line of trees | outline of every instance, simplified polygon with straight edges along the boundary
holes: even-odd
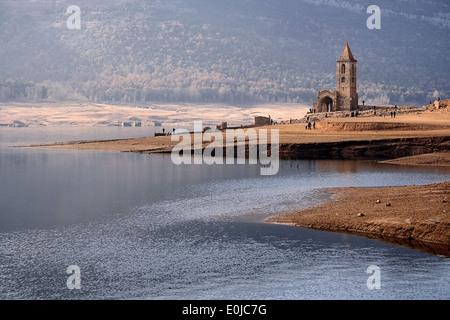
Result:
[[[22,2],[11,1],[2,9],[8,19],[1,19],[0,48],[0,74],[5,78],[22,78],[35,81],[0,79],[0,101],[46,99],[54,101],[88,99],[94,102],[117,103],[152,102],[209,102],[238,104],[272,102],[310,103],[316,99],[319,90],[336,88],[335,60],[342,49],[342,40],[336,40],[336,30],[340,30],[340,34],[353,34],[354,28],[347,30],[346,19],[335,19],[333,10],[324,12],[323,20],[331,23],[316,23],[316,6],[306,6],[297,12],[290,10],[291,4],[282,9],[276,1],[263,1],[273,7],[261,6],[258,1],[246,1],[240,14],[227,2],[194,1],[178,2],[176,6],[167,5],[170,1],[151,5],[145,0],[130,1],[127,6],[90,0],[83,5],[82,28],[78,30],[67,30],[61,14],[67,8],[45,6],[43,1],[33,2],[33,9],[27,5],[25,11]],[[427,101],[436,89],[443,96],[449,95],[449,80],[438,61],[446,61],[441,47],[432,45],[433,36],[421,39],[421,46],[410,46],[409,42],[417,39],[402,38],[406,43],[386,51],[376,47],[366,47],[362,35],[354,35],[352,48],[360,61],[358,68],[358,88],[360,99],[398,103],[413,101]],[[444,33],[424,25],[423,33],[432,32],[437,39],[444,37]],[[396,34],[386,34],[386,47],[396,39]],[[216,8],[222,7],[231,14],[225,14]],[[283,19],[278,19],[279,10],[283,10]],[[254,9],[262,10],[261,15],[253,13]],[[425,49],[429,59],[423,60]]]
[[[214,79],[214,75],[185,77],[181,77],[172,81],[165,79],[153,79],[148,75],[130,74],[124,77],[117,75],[109,77],[102,77],[98,80],[85,82],[77,87],[77,91],[90,100],[97,102],[140,102],[159,101],[172,102],[176,101],[195,102],[253,103],[258,102],[299,102],[313,100],[316,94],[315,89],[303,88],[289,88],[270,81],[260,82],[247,82],[237,79]]]
[[[45,85],[41,84],[37,84],[33,82],[21,80],[9,79],[0,79],[0,101],[5,102],[15,100],[21,100],[32,101],[43,100],[48,98],[48,89]]]
[[[310,103],[316,99],[318,90],[303,87],[293,88],[269,80],[244,82],[246,80],[220,79],[211,75],[201,78],[194,76],[183,84],[175,77],[172,83],[163,77],[157,80],[148,75],[130,74],[124,77],[118,75],[102,76],[97,80],[92,80],[84,82],[55,82],[47,80],[41,83],[22,80],[0,78],[0,102],[19,101],[33,102],[42,101],[65,101],[69,100],[78,101],[87,100],[100,103],[140,103],[163,102],[215,103],[245,104],[270,102],[287,103]],[[359,95],[361,100],[371,101],[375,104],[404,103],[433,100],[433,93],[416,88],[416,90],[406,90],[400,87],[375,84],[369,81],[361,81],[358,87]],[[333,85],[326,87],[333,90]]]

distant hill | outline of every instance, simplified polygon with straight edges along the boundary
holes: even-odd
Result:
[[[19,98],[70,99],[87,98],[93,101],[116,102],[136,102],[165,101],[249,103],[260,102],[298,102],[311,103],[320,89],[335,89],[335,62],[347,40],[358,62],[358,88],[360,99],[377,104],[426,104],[436,96],[450,97],[450,59],[449,55],[450,11],[448,2],[435,0],[397,1],[378,0],[377,4],[381,9],[381,30],[369,30],[366,26],[368,4],[353,0],[159,0],[131,0],[111,1],[89,0],[64,1],[56,0],[0,0],[0,101]],[[66,25],[68,7],[76,3],[81,9],[81,30],[69,30]],[[6,84],[25,83],[31,95],[17,93]],[[30,89],[30,83],[34,83],[36,89]]]

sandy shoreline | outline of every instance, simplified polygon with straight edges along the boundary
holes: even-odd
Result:
[[[426,186],[412,186],[389,188],[339,188],[328,190],[335,194],[335,200],[310,208],[273,217],[266,221],[272,223],[279,223],[334,232],[342,232],[376,238],[450,257],[450,181]],[[278,129],[280,138],[280,152],[296,158],[306,158],[353,159],[358,156],[367,157],[388,156],[390,160],[382,161],[387,165],[409,165],[445,168],[450,168],[450,113],[446,109],[439,112],[426,112],[399,116],[395,119],[377,117],[332,119],[317,123],[316,130],[305,130],[305,124],[286,124],[258,128],[262,129]],[[37,147],[123,152],[154,153],[169,152],[179,141],[172,141],[170,136],[102,141],[79,141],[41,145]]]
[[[437,152],[428,154],[424,154],[406,157],[403,157],[395,159],[380,161],[380,163],[389,164],[393,164],[407,166],[423,166],[446,167],[450,167],[450,151],[445,152]]]
[[[450,112],[443,110],[439,112],[425,112],[401,115],[396,118],[372,117],[350,118],[331,118],[317,123],[315,130],[305,130],[305,123],[282,124],[255,128],[257,132],[262,129],[268,131],[279,130],[280,156],[301,159],[323,159],[327,158],[340,159],[372,158],[381,159],[395,158],[413,155],[446,151],[450,149]],[[154,153],[169,152],[179,141],[172,141],[171,136],[161,136],[136,139],[129,139],[102,141],[77,141],[64,143],[36,145],[42,147],[123,152]],[[285,106],[284,112],[287,116],[293,106]],[[221,112],[230,112],[231,109],[224,108]],[[200,113],[205,111],[203,107],[196,111]],[[205,142],[203,147],[207,146],[210,142]],[[256,109],[247,109],[247,112]]]
[[[422,186],[389,187],[377,188],[336,188],[327,190],[334,195],[334,200],[301,210],[283,214],[267,219],[267,222],[284,224],[327,231],[342,232],[374,238],[438,254],[450,256],[450,181]]]
[[[381,188],[334,188],[325,190],[334,195],[334,200],[301,210],[282,214],[266,219],[267,223],[276,223],[325,231],[340,232],[373,238],[435,254],[450,256],[450,181],[422,186],[387,187]],[[433,167],[450,169],[450,151],[398,158],[390,160],[381,161],[378,163],[407,166]]]

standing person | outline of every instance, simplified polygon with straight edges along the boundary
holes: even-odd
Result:
[[[313,124],[313,128],[315,131],[316,127],[316,124],[314,120]]]
[[[162,129],[164,135],[165,132],[165,128]]]

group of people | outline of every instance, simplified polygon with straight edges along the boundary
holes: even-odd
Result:
[[[164,135],[166,134],[165,131],[167,130],[164,128],[162,128],[162,131]],[[172,130],[172,134],[175,134],[176,129],[174,127]],[[168,131],[167,135],[171,135],[170,131],[169,133]]]
[[[391,118],[395,118],[396,116],[397,111],[398,107],[397,106],[393,107],[395,108],[394,111],[390,111],[390,114]],[[388,109],[387,108],[385,114],[384,112],[384,117],[386,117],[386,113],[388,113]]]
[[[315,120],[312,125],[310,121],[309,120],[305,128],[307,130],[311,130],[311,126],[314,130],[316,125]]]

